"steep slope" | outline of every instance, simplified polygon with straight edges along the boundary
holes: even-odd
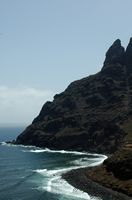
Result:
[[[63,149],[86,150],[93,152],[110,153],[114,152],[122,146],[130,142],[125,138],[131,138],[131,133],[125,128],[132,114],[132,38],[126,50],[122,47],[119,39],[115,41],[106,54],[106,58],[102,70],[96,74],[71,83],[63,93],[55,95],[53,102],[47,102],[42,108],[39,115],[34,120],[30,126],[17,138],[16,143],[18,144],[33,145],[55,149]]]

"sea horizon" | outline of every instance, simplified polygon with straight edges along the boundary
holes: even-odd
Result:
[[[10,124],[9,126],[9,123],[7,127],[6,124],[2,124],[0,127],[0,142],[6,142],[11,141],[16,139],[18,135],[22,133],[22,131],[27,127],[22,125],[21,126],[13,124],[12,125]]]

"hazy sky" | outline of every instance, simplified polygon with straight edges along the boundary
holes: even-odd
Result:
[[[52,100],[53,95],[62,91],[67,87],[70,82],[92,74],[100,70],[105,56],[106,51],[116,38],[120,38],[125,46],[132,34],[132,28],[131,24],[132,16],[132,0],[44,0],[0,0],[0,84],[0,124],[5,123],[30,123],[39,112],[43,104],[47,100]]]

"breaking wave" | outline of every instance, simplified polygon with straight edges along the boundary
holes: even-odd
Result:
[[[85,152],[67,151],[63,151],[65,150],[57,151],[48,149],[45,149],[41,150],[30,150],[30,152],[39,153],[45,152],[56,153],[74,154],[77,155],[84,155],[84,157],[70,162],[71,167],[59,168],[58,168],[50,170],[45,168],[46,169],[37,169],[33,171],[44,177],[45,180],[47,180],[43,185],[38,188],[40,190],[44,190],[48,192],[59,194],[66,196],[72,197],[72,199],[84,199],[99,200],[99,198],[95,197],[90,197],[88,194],[77,189],[72,186],[67,182],[61,178],[63,173],[65,173],[71,170],[80,168],[81,167],[90,167],[98,165],[102,163],[107,157],[108,156],[97,154],[90,154]],[[87,156],[93,156],[92,158]]]
[[[100,198],[90,196],[86,193],[77,189],[72,186],[62,178],[62,174],[74,169],[82,168],[87,167],[92,167],[98,165],[100,165],[107,157],[107,156],[100,154],[94,154],[86,152],[69,151],[63,150],[52,150],[47,148],[43,149],[38,147],[32,146],[17,145],[9,143],[3,142],[0,143],[2,145],[17,147],[16,146],[21,148],[18,149],[24,153],[25,153],[42,154],[42,153],[50,156],[51,158],[53,155],[53,160],[58,154],[62,154],[62,158],[68,154],[68,158],[71,157],[72,159],[71,161],[69,158],[68,165],[61,165],[61,163],[59,167],[55,167],[53,164],[55,163],[51,163],[52,167],[49,168],[48,166],[44,168],[33,169],[32,172],[39,176],[43,179],[43,182],[36,187],[35,189],[44,191],[55,194],[61,195],[62,199],[66,199],[79,200],[90,200],[88,199],[95,200],[99,200]]]

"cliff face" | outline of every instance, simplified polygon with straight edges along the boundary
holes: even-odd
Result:
[[[125,127],[128,122],[131,118],[132,112],[132,38],[126,50],[122,47],[119,38],[113,44],[106,53],[106,58],[103,66],[100,72],[96,74],[71,83],[63,93],[55,95],[53,102],[47,102],[42,108],[39,115],[35,118],[30,126],[17,138],[16,143],[18,144],[33,145],[55,149],[62,149],[87,150],[92,152],[111,153],[115,151],[123,145],[128,143],[127,136],[131,134]]]

